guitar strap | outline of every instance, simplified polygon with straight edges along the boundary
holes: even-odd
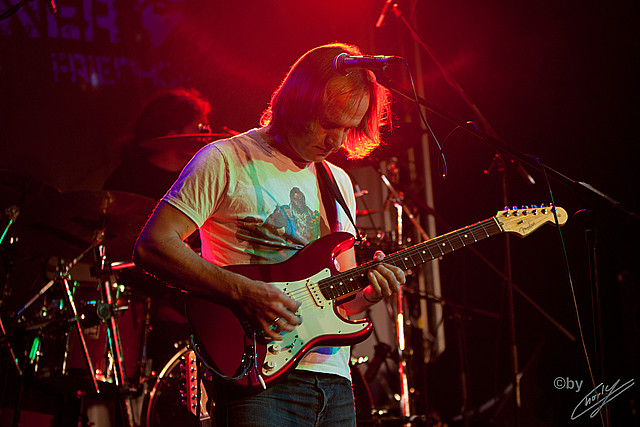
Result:
[[[335,200],[339,203],[356,230],[356,241],[361,241],[362,239],[349,209],[330,169],[326,161],[315,163],[322,201],[324,205],[332,232],[336,232],[338,227],[337,213],[337,209],[335,205]]]

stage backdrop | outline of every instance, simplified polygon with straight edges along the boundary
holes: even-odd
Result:
[[[588,182],[632,211],[640,212],[638,153],[639,76],[638,2],[566,1],[521,2],[452,0],[398,1],[395,11],[389,8],[381,28],[374,27],[385,1],[349,0],[306,1],[278,0],[226,2],[206,0],[59,0],[53,16],[45,0],[30,1],[14,15],[0,22],[0,165],[5,183],[36,180],[63,191],[98,190],[120,159],[122,144],[146,100],[159,90],[180,86],[195,87],[209,98],[214,108],[210,118],[213,132],[226,127],[241,131],[255,126],[271,95],[294,60],[310,47],[339,40],[359,45],[366,53],[406,56],[417,84],[424,86],[426,99],[455,116],[483,125],[422,47],[414,47],[405,19],[507,144],[536,157],[573,180]],[[418,396],[429,408],[450,419],[459,411],[462,399],[459,377],[464,365],[469,379],[469,407],[475,407],[504,391],[510,376],[509,344],[503,279],[469,250],[442,260],[444,297],[463,305],[462,313],[447,312],[447,351],[425,376],[429,391]],[[595,383],[640,378],[637,366],[638,343],[638,226],[607,209],[597,209],[592,223],[573,213],[599,204],[550,177],[556,201],[571,213],[565,237],[588,341],[593,341],[594,318],[583,226],[598,225],[608,374]],[[554,387],[554,377],[590,380],[580,348],[520,296],[516,294],[516,332],[522,360],[525,408],[534,425],[567,424],[578,394]],[[489,217],[504,205],[502,177],[492,165],[496,147],[458,131],[446,138],[454,126],[431,113],[426,114],[438,139],[443,144],[448,170],[447,179],[439,178],[436,147],[430,140],[438,228],[443,232]],[[558,235],[551,226],[512,244],[514,282],[577,337],[576,319]],[[398,156],[404,193],[424,201],[422,181],[408,178],[411,165],[417,164],[422,174],[430,171],[406,153],[411,147],[420,160],[420,133],[412,103],[394,98],[395,132],[385,135],[388,145],[370,162],[340,163],[346,168],[377,168],[379,161]],[[537,184],[528,185],[517,168],[506,168],[508,205],[550,202],[543,173],[527,165]],[[496,267],[505,268],[504,240],[498,239],[477,246]],[[633,389],[617,397],[620,420],[631,413]],[[406,88],[411,88],[401,69],[392,71]],[[18,0],[0,0],[0,10],[8,10]],[[416,214],[426,215],[417,202],[409,203]],[[369,206],[382,208],[384,200],[369,200]],[[510,409],[497,414],[511,421]]]

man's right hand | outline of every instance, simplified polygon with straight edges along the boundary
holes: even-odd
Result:
[[[238,275],[237,302],[243,311],[245,316],[259,326],[264,333],[266,337],[278,341],[282,340],[281,331],[292,332],[296,326],[301,325],[301,318],[295,313],[301,305],[281,291],[274,285],[265,282],[249,279],[243,276]]]
[[[220,298],[229,299],[239,307],[250,321],[261,328],[266,337],[276,340],[282,340],[281,331],[291,332],[302,321],[296,314],[299,304],[270,283],[250,279],[206,261],[185,245],[183,241],[198,228],[186,215],[167,203],[161,202],[145,226],[137,242],[134,259],[137,265],[171,283],[197,295],[218,302]]]

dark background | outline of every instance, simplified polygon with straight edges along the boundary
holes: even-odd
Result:
[[[407,58],[415,80],[424,86],[425,99],[454,116],[481,124],[424,52],[415,48],[403,22],[389,10],[383,28],[373,28],[384,1],[256,1],[252,2],[59,0],[59,14],[53,17],[42,0],[30,2],[16,16],[0,22],[0,161],[5,183],[33,179],[63,191],[98,190],[118,161],[121,145],[145,101],[160,89],[182,85],[197,88],[212,101],[211,128],[244,130],[255,125],[273,90],[296,58],[311,47],[334,40],[358,44],[365,53],[397,55]],[[587,182],[633,212],[640,212],[638,151],[638,2],[550,1],[527,2],[438,0],[416,2],[399,0],[399,8],[450,75],[460,84],[507,146],[530,155],[573,180]],[[515,297],[515,318],[521,370],[524,366],[521,425],[598,425],[586,416],[570,422],[571,410],[592,386],[578,330],[570,282],[571,277],[596,384],[638,379],[639,284],[637,239],[640,227],[591,196],[586,196],[548,173],[556,204],[565,208],[571,216],[561,239],[554,227],[545,227],[525,239],[511,238],[513,282],[577,338],[574,344],[517,293]],[[439,414],[449,421],[461,410],[459,332],[462,323],[468,357],[469,407],[474,408],[501,393],[511,376],[504,282],[470,251],[460,251],[441,261],[444,296],[463,305],[462,322],[446,320],[447,351],[415,383],[426,384],[418,411]],[[490,167],[496,147],[459,131],[446,140],[447,179],[438,178],[438,163],[430,165],[434,179],[435,208],[441,218],[439,234],[487,218],[503,206],[502,176],[495,167],[489,175],[482,172]],[[377,155],[382,160],[398,155],[402,169],[407,148],[420,149],[414,105],[395,97],[395,129]],[[508,206],[550,203],[549,190],[535,161],[528,157],[526,167],[538,184],[530,187],[511,166],[505,171]],[[585,224],[596,233],[604,341],[604,376],[596,353],[596,301],[589,275],[589,251],[585,241]],[[637,384],[610,404],[614,425],[638,425]],[[474,418],[476,424],[514,425],[513,403],[509,398]],[[507,259],[503,237],[479,243],[476,248],[501,269]],[[454,126],[432,114],[426,114],[441,144]],[[556,376],[585,381],[581,393],[553,388]],[[422,195],[421,183],[403,179],[407,191]],[[476,314],[475,307],[501,314],[499,320]],[[408,88],[406,75],[396,71],[399,82]],[[340,163],[348,170],[368,164]],[[431,141],[431,159],[439,158]],[[587,208],[592,214],[573,214]]]

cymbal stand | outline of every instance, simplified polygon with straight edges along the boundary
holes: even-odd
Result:
[[[52,287],[55,283],[62,282],[66,302],[72,311],[75,325],[79,340],[82,346],[84,358],[90,373],[93,385],[96,393],[100,393],[100,391],[94,369],[80,322],[80,319],[71,290],[68,279],[70,276],[69,270],[74,266],[90,251],[102,241],[103,236],[98,236],[87,249],[69,263],[58,266],[58,276],[52,279],[17,312],[17,316],[21,316],[27,308],[31,306],[35,301]]]
[[[420,235],[423,240],[429,240],[429,237],[423,228],[416,219],[411,212],[410,209],[407,209],[404,203],[404,199],[402,195],[396,190],[387,177],[381,170],[378,170],[378,174],[379,174],[382,181],[387,188],[390,194],[390,197],[396,207],[399,216],[398,221],[401,221],[401,216],[404,212],[409,219]],[[399,224],[401,227],[401,222]]]
[[[396,341],[399,359],[398,362],[398,370],[400,378],[400,387],[401,391],[400,406],[402,416],[408,421],[411,417],[411,410],[408,379],[406,371],[407,366],[405,354],[406,346],[404,328],[405,324],[404,311],[404,298],[401,286],[396,295],[397,299],[396,316],[395,322],[396,324]],[[393,202],[397,214],[396,221],[398,244],[402,246],[403,240],[403,212],[408,217],[423,240],[429,240],[428,235],[410,211],[405,205],[403,196],[396,190],[387,176],[378,168],[378,173],[382,181],[389,191],[389,201]],[[395,169],[397,173],[397,167]]]
[[[411,412],[409,390],[408,380],[406,370],[407,368],[406,359],[404,355],[406,347],[405,348],[404,321],[403,299],[402,287],[399,287],[397,294],[396,329],[397,346],[399,359],[398,362],[398,371],[400,379],[401,394],[400,403],[401,415],[406,418],[411,416]]]
[[[101,393],[98,385],[96,376],[83,332],[80,322],[80,318],[70,289],[67,271],[65,274],[61,274],[61,279],[64,286],[65,294],[68,303],[72,310],[77,333],[83,348],[83,352],[87,366],[90,372],[93,385],[96,393]]]
[[[99,318],[108,324],[109,339],[109,343],[111,355],[115,362],[116,371],[115,376],[115,383],[119,390],[124,391],[126,397],[124,398],[127,425],[131,427],[135,426],[133,415],[133,406],[125,369],[123,353],[118,322],[116,316],[118,309],[116,306],[117,301],[112,294],[112,283],[110,277],[110,264],[107,259],[105,246],[101,243],[97,248],[99,256],[101,302],[97,309]]]

